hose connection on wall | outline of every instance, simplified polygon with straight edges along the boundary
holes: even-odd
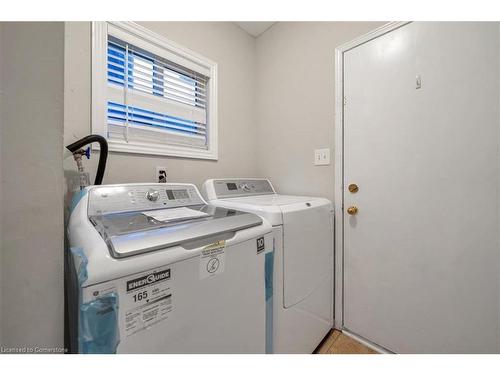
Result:
[[[83,156],[90,160],[91,152],[90,146],[85,149],[83,147],[92,143],[95,142],[99,143],[100,149],[99,160],[94,185],[100,185],[102,182],[105,170],[108,152],[108,145],[106,139],[99,135],[91,134],[65,147],[72,153],[78,169],[80,190],[91,184],[89,174],[85,171],[83,163]]]

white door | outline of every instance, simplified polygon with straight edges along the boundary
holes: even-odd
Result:
[[[458,353],[499,352],[499,219],[499,136],[498,23],[411,23],[344,53],[344,206],[344,328],[394,352],[407,353]],[[349,215],[346,208],[354,206],[360,209],[356,215]],[[349,193],[348,184],[358,184],[359,192]]]

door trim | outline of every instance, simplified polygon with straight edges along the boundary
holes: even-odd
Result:
[[[344,221],[343,209],[344,203],[343,195],[344,163],[343,157],[344,153],[344,121],[343,117],[344,107],[344,65],[343,67],[344,53],[372,40],[395,30],[410,23],[411,22],[390,22],[370,32],[339,46],[335,50],[335,106],[334,145],[334,185],[335,219],[334,260],[335,264],[334,275],[334,326],[341,331],[344,327],[344,295],[343,291],[344,283],[344,249],[343,245]]]

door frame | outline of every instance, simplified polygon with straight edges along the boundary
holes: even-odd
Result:
[[[395,30],[410,23],[407,21],[403,22],[390,22],[368,33],[354,39],[339,46],[335,50],[335,111],[334,140],[334,199],[335,205],[334,209],[335,223],[334,256],[334,325],[336,329],[344,330],[344,246],[343,248],[344,240],[343,236],[344,232],[344,188],[343,184],[344,178],[344,81],[344,54],[350,50],[379,37]]]

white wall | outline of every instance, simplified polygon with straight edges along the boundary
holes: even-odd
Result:
[[[256,142],[254,100],[255,68],[255,39],[231,22],[140,22],[140,24],[180,44],[217,62],[218,68],[219,161],[215,161],[114,153],[110,153],[103,183],[143,182],[154,181],[155,166],[167,166],[168,181],[177,182],[192,182],[199,185],[206,179],[211,177],[252,176],[257,175]],[[90,100],[91,80],[91,25],[87,22],[82,23],[68,22],[66,26],[65,117],[64,140],[65,145],[91,133],[91,104]],[[85,164],[93,182],[98,160],[97,155]],[[64,161],[67,178],[76,167],[71,157]]]
[[[3,91],[1,139],[1,224],[2,324],[3,346],[30,347],[61,347],[63,343],[63,173],[62,165],[64,30],[64,23],[28,23],[2,23],[1,28],[2,40],[0,52],[1,60],[1,82]]]
[[[334,176],[333,161],[335,98],[334,94],[335,54],[335,47],[384,24],[376,22],[279,22],[257,38],[257,71],[256,110],[258,146],[258,171],[261,176],[271,178],[276,189],[281,193],[322,196],[333,200],[333,180]],[[313,166],[314,148],[331,148],[332,163],[328,166]]]

